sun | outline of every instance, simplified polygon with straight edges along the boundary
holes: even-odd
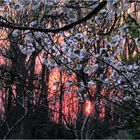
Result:
[[[84,109],[84,115],[89,116],[91,116],[94,112],[94,105],[90,100],[86,100],[83,106],[85,107],[83,107]]]

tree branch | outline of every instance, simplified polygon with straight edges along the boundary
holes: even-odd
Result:
[[[23,116],[12,126],[4,137],[3,139],[6,140],[4,139],[8,139],[7,138],[16,127],[16,126],[22,122],[28,114],[35,106],[36,105],[32,106],[29,110],[27,110]]]
[[[37,32],[41,32],[48,33],[48,32],[55,33],[62,31],[65,31],[70,29],[74,27],[75,26],[87,21],[88,20],[94,15],[98,13],[107,3],[107,1],[102,1],[99,5],[86,16],[82,18],[79,20],[67,25],[60,28],[48,29],[41,28],[37,27],[21,26],[19,25],[11,24],[1,21],[0,22],[0,27],[10,28],[16,30],[14,29],[23,30],[28,30]]]

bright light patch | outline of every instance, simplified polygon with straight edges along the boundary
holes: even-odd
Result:
[[[93,113],[94,106],[92,102],[90,100],[86,100],[86,102],[84,104],[84,114],[87,116],[91,116]]]

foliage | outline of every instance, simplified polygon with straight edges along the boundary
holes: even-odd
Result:
[[[68,138],[84,139],[97,138],[122,138],[134,138],[139,130],[139,125],[128,134],[130,132],[129,123],[135,125],[134,121],[139,120],[140,104],[140,99],[139,92],[140,84],[139,80],[140,74],[140,57],[139,50],[140,44],[139,37],[140,31],[136,15],[139,14],[138,8],[135,1],[131,2],[124,0],[111,0],[103,1],[97,0],[87,1],[85,0],[81,1],[77,0],[73,1],[69,0],[5,0],[0,2],[2,13],[0,13],[0,26],[1,30],[0,39],[0,102],[2,105],[0,119],[4,125],[0,126],[1,138],[67,138],[66,134],[68,134]],[[129,7],[134,4],[135,11],[132,15],[136,18],[131,17],[131,8]],[[89,112],[85,114],[85,109]],[[10,116],[13,116],[11,120]]]

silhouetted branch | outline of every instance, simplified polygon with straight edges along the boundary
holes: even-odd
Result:
[[[113,24],[108,32],[102,33],[97,33],[95,34],[106,36],[104,35],[109,35],[111,33],[115,26],[118,18],[117,19],[117,14],[115,12],[115,19],[113,23]]]
[[[30,109],[26,111],[24,115],[12,126],[4,137],[3,139],[6,140],[4,139],[8,139],[7,138],[16,127],[16,126],[22,122],[30,111],[35,107],[35,105],[30,108]]]
[[[41,32],[48,33],[48,32],[55,33],[62,31],[65,31],[70,29],[74,27],[75,26],[87,21],[88,20],[94,15],[98,13],[107,3],[107,1],[102,1],[99,5],[86,16],[82,18],[81,19],[74,22],[65,26],[61,27],[62,28],[47,29],[36,27],[23,26],[12,24],[14,23],[10,24],[2,21],[0,21],[0,27],[10,28],[13,29],[24,30],[28,30],[37,32]]]

